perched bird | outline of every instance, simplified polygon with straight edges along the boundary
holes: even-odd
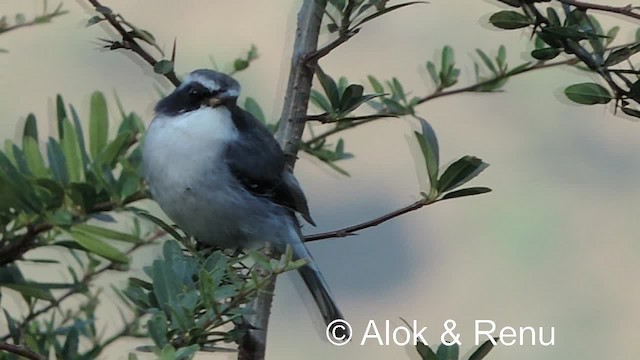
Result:
[[[252,115],[237,105],[240,88],[239,83],[231,77],[211,70],[202,69],[191,72],[176,90],[159,101],[154,109],[156,113],[146,133],[143,146],[143,171],[153,198],[163,210],[179,227],[202,243],[225,248],[243,248],[260,246],[268,242],[281,252],[290,244],[295,259],[306,259],[309,263],[298,270],[317,305],[326,324],[343,317],[330,292],[326,282],[305,245],[295,213],[299,213],[307,222],[313,224],[304,194],[295,177],[287,170],[283,152],[267,128]]]

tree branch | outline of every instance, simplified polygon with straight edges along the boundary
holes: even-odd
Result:
[[[570,5],[583,10],[594,10],[611,13],[618,14],[636,19],[640,19],[640,14],[633,12],[634,8],[631,4],[623,7],[619,7],[604,5],[596,4],[573,0],[557,0],[560,2],[565,4]]]
[[[26,233],[20,237],[11,241],[7,246],[0,247],[0,267],[14,261],[22,256],[27,251],[33,248],[39,236],[43,233],[52,229],[53,229],[53,224],[47,223],[41,223],[28,225]],[[90,215],[96,213],[110,211],[122,206],[144,199],[148,198],[148,194],[144,192],[140,192],[130,196],[123,204],[119,204],[112,202],[105,202],[96,204],[93,208],[87,211],[86,215]]]
[[[435,200],[424,199],[416,201],[412,204],[386,214],[371,220],[337,230],[305,236],[305,241],[308,242],[325,239],[334,238],[340,238],[350,236],[361,230],[377,226],[384,222],[388,221],[405,214],[422,208],[422,207],[436,203],[441,200]]]
[[[2,350],[18,355],[27,359],[36,360],[47,360],[47,357],[39,354],[25,347],[11,344],[4,342],[0,342],[0,350]]]
[[[292,169],[295,164],[297,154],[306,123],[307,108],[315,69],[314,64],[306,62],[308,55],[316,51],[326,0],[304,0],[298,14],[296,34],[290,68],[289,77],[279,128],[275,136],[287,157],[288,166]],[[266,338],[275,285],[275,276],[251,304],[255,312],[251,319],[251,324],[255,329],[248,332],[248,337],[242,341],[239,347],[239,359],[245,359],[260,360],[264,359],[266,351]],[[268,245],[266,252],[273,251]]]
[[[99,11],[106,8],[97,0],[88,0],[95,9],[102,14],[109,23],[122,37],[123,41],[116,44],[120,44],[117,48],[124,48],[132,51],[140,56],[145,61],[153,67],[158,61],[138,44],[136,40],[131,34],[131,32],[126,30],[122,25],[120,21],[118,21],[113,13],[105,11]],[[164,74],[163,75],[176,87],[180,85],[180,81],[177,77],[173,69],[171,71]]]
[[[482,87],[493,82],[508,78],[525,73],[536,70],[564,65],[574,65],[580,61],[576,58],[572,58],[566,60],[551,62],[538,62],[514,74],[507,76],[496,77],[461,88],[445,91],[438,91],[420,98],[417,104],[422,104],[428,101],[439,98],[469,92],[473,92]],[[307,147],[337,133],[360,126],[378,119],[389,117],[396,117],[400,115],[396,114],[389,114],[382,112],[373,115],[369,115],[366,119],[355,121],[342,127],[335,127],[330,129],[311,138],[304,143]],[[318,120],[322,122],[321,115],[310,117],[308,120]]]
[[[514,74],[499,76],[465,87],[447,91],[441,91],[435,92],[422,98],[418,102],[418,104],[422,104],[428,101],[438,98],[462,93],[469,92],[473,92],[482,87],[491,83],[532,71],[537,70],[565,65],[574,65],[578,63],[580,59],[574,58],[552,62],[541,61]]]
[[[85,274],[76,286],[68,290],[58,298],[51,302],[46,306],[30,313],[20,322],[19,327],[24,328],[31,321],[37,317],[60,305],[66,299],[78,293],[83,289],[89,286],[89,284],[94,278],[107,271],[115,269],[116,263],[110,262],[110,263],[94,271],[89,272]],[[149,238],[144,241],[134,244],[130,249],[125,252],[126,255],[129,255],[141,247],[150,244],[161,236],[165,234],[165,231],[158,230],[152,234]],[[10,337],[10,333],[0,338],[0,341],[5,341]]]
[[[41,24],[50,22],[53,18],[67,14],[69,12],[66,10],[61,10],[62,5],[61,3],[53,12],[49,13],[46,12],[46,7],[43,14],[36,17],[30,21],[12,25],[5,27],[0,27],[0,34],[15,30],[22,28],[29,27]]]

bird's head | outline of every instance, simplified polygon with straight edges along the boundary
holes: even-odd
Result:
[[[155,108],[156,113],[166,115],[176,115],[199,109],[206,106],[215,108],[221,105],[232,104],[237,100],[240,92],[240,86],[238,82],[230,76],[216,71],[205,69],[199,69],[190,73],[179,86],[170,94],[158,102]]]

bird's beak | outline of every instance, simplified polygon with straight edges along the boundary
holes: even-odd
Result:
[[[214,108],[218,106],[222,103],[223,100],[217,97],[212,97],[206,100],[206,105],[210,107]]]

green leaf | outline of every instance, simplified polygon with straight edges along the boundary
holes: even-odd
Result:
[[[310,99],[313,104],[327,113],[333,113],[333,109],[327,98],[321,93],[313,89],[312,88],[310,95]]]
[[[440,81],[437,70],[434,63],[430,61],[427,61],[426,66],[428,72],[432,80],[436,86],[439,86],[440,82]]]
[[[338,109],[340,101],[340,94],[337,85],[333,79],[328,75],[318,66],[316,69],[316,75],[322,86],[331,104],[332,109]]]
[[[615,39],[620,29],[620,27],[618,26],[614,26],[607,32],[606,37],[607,35],[606,44],[607,46],[611,44]]]
[[[236,72],[244,70],[248,68],[249,66],[249,61],[248,61],[244,59],[236,59],[233,63],[234,71]]]
[[[446,194],[442,197],[443,201],[445,199],[451,199],[460,197],[471,196],[486,193],[491,192],[491,188],[481,187],[474,187],[470,188],[466,188],[450,192]]]
[[[72,229],[69,233],[74,241],[83,248],[92,253],[117,263],[125,264],[129,262],[128,257],[123,253],[114,247],[95,237],[84,232],[78,231]]]
[[[516,29],[531,26],[531,20],[526,16],[518,12],[505,10],[494,14],[489,18],[490,23],[499,28],[504,29]]]
[[[604,63],[605,66],[611,66],[616,65],[626,60],[633,55],[640,52],[640,45],[633,45],[635,46],[621,48],[610,53],[610,54],[607,58]]]
[[[64,209],[57,209],[52,215],[51,219],[52,223],[58,226],[62,226],[64,227],[69,226],[72,224],[73,220],[73,215],[68,210]]]
[[[492,72],[498,76],[498,72],[489,56],[480,49],[476,49],[476,51],[479,56],[487,68]]]
[[[195,344],[194,344],[187,347],[183,347],[178,349],[175,354],[175,356],[176,360],[184,360],[191,359],[196,353],[200,349],[199,345]]]
[[[342,94],[338,108],[337,108],[340,113],[345,114],[353,110],[358,107],[361,103],[359,101],[362,96],[364,89],[361,85],[356,84],[352,84],[347,86]]]
[[[384,93],[384,88],[382,84],[374,77],[370,75],[369,74],[368,79],[369,81],[375,93]]]
[[[35,298],[44,300],[49,301],[55,301],[55,299],[51,293],[51,292],[46,289],[39,287],[37,283],[0,283],[0,288],[5,287],[14,290],[18,292],[25,297],[30,298]]]
[[[549,24],[553,26],[560,26],[561,24],[559,17],[557,13],[554,8],[550,7],[548,7],[547,10],[547,17],[549,21]]]
[[[266,125],[266,119],[262,110],[258,103],[251,97],[247,97],[245,100],[244,109],[250,113],[255,117],[261,122]]]
[[[572,27],[552,26],[542,28],[542,34],[550,35],[556,40],[569,39],[573,40],[578,41],[590,38],[603,38],[606,36],[592,33],[584,32]],[[556,47],[556,46],[550,44],[551,46]]]
[[[48,177],[48,171],[45,165],[43,157],[41,152],[39,148],[37,140],[30,136],[24,136],[22,146],[24,155],[28,166],[31,171],[35,176],[39,178],[43,178]]]
[[[174,65],[172,61],[168,60],[160,60],[154,64],[154,72],[158,74],[164,75],[169,73],[173,71],[174,69]]]
[[[30,113],[27,117],[25,123],[23,133],[23,139],[28,137],[31,138],[36,141],[37,144],[38,140],[38,135],[37,122],[34,114]]]
[[[449,166],[444,172],[438,181],[437,189],[439,193],[443,193],[453,189],[469,181],[489,166],[480,159],[476,157],[467,155],[461,158]]]
[[[454,53],[453,49],[449,46],[445,46],[442,51],[441,58],[441,66],[443,73],[450,71],[447,69],[453,68],[454,64]]]
[[[575,84],[568,87],[564,90],[566,96],[572,101],[577,103],[586,105],[603,104],[610,102],[613,98],[607,89],[600,85],[595,83],[582,83],[578,84]]]
[[[92,95],[90,105],[90,122],[89,126],[90,148],[90,153],[93,159],[96,159],[106,145],[107,144],[109,124],[108,117],[108,111],[104,95],[100,92],[94,92]]]
[[[64,183],[68,183],[68,178],[66,162],[65,158],[64,153],[59,143],[53,138],[49,138],[47,145],[47,154],[50,168],[52,172],[53,177],[56,181]]]
[[[75,130],[68,119],[63,119],[63,133],[64,135],[61,141],[62,150],[65,156],[66,166],[70,182],[82,182],[85,176],[80,147]]]
[[[106,19],[100,16],[97,15],[92,17],[87,21],[86,27],[89,27],[98,23],[101,21],[105,20]]]
[[[133,137],[132,133],[127,131],[122,133],[118,134],[116,138],[106,146],[96,159],[97,165],[107,165],[112,168],[115,166],[120,156],[122,156],[126,151]]]
[[[89,164],[89,158],[86,149],[85,141],[81,123],[80,119],[74,107],[70,104],[70,109],[72,117],[74,127],[76,131],[76,138],[77,138],[81,153],[83,166],[84,166],[85,170]]]
[[[538,60],[544,61],[549,60],[550,60],[556,57],[562,52],[560,49],[554,48],[543,48],[539,49],[536,49],[531,52],[531,56]]]
[[[506,68],[506,56],[507,56],[506,52],[506,48],[504,45],[500,45],[498,50],[498,54],[496,58],[496,61],[500,69]]]
[[[147,219],[157,225],[170,235],[176,240],[181,241],[185,241],[184,237],[179,234],[174,227],[166,223],[162,220],[146,212],[142,211],[136,211],[136,214]]]
[[[60,354],[62,359],[69,359],[78,358],[79,336],[78,328],[72,327],[67,335],[64,345]]]
[[[66,118],[67,120],[67,115],[64,103],[62,96],[58,94],[56,97],[56,107],[57,121],[58,135],[60,140],[62,140],[64,135],[63,128],[63,123]]]
[[[437,356],[438,360],[458,360],[459,352],[459,346],[455,343],[451,345],[440,344],[437,350]]]
[[[166,316],[163,312],[159,312],[149,319],[147,323],[147,327],[151,338],[155,344],[159,348],[164,348],[168,343],[167,337],[168,329],[168,320]]]
[[[419,341],[416,345],[416,349],[422,360],[438,360],[437,356],[429,346]]]
[[[137,236],[109,229],[86,224],[78,224],[73,227],[74,230],[82,232],[99,237],[136,244],[142,243],[144,241]]]
[[[415,132],[415,135],[418,141],[423,156],[425,160],[425,163],[429,177],[431,189],[435,189],[437,185],[438,181],[437,182],[439,167],[439,148],[437,138],[435,132],[428,122],[422,118],[417,117],[421,125],[422,133]]]
[[[491,351],[494,346],[493,342],[490,340],[488,340],[485,342],[476,349],[469,358],[469,360],[480,360],[484,359],[487,354]],[[496,341],[500,338],[494,338],[494,341]]]

